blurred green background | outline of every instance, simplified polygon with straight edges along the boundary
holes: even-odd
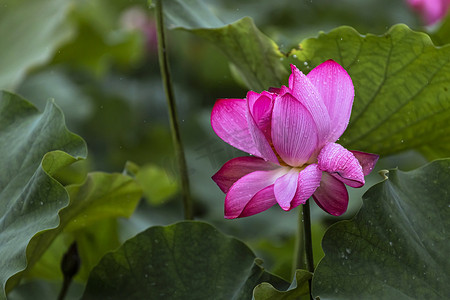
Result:
[[[103,227],[113,226],[118,232],[117,239],[98,251],[105,252],[119,246],[120,242],[153,225],[166,225],[182,219],[183,214],[178,191],[177,174],[172,145],[165,98],[159,73],[154,13],[147,1],[125,0],[108,1],[104,0],[2,0],[0,6],[0,88],[16,92],[43,109],[47,100],[53,98],[64,112],[68,128],[85,139],[89,150],[88,159],[73,166],[60,175],[60,181],[66,184],[82,181],[88,171],[126,172],[136,174],[144,189],[144,197],[131,219],[112,220]],[[168,32],[169,57],[195,205],[195,218],[213,223],[225,233],[236,236],[248,242],[257,255],[263,258],[268,269],[289,280],[297,213],[296,209],[287,213],[276,207],[252,217],[236,220],[224,220],[223,215],[224,195],[210,178],[228,159],[244,154],[219,140],[212,130],[209,122],[210,112],[217,98],[244,98],[248,89],[235,80],[228,61],[217,47],[187,32],[174,30]],[[296,46],[303,38],[316,36],[319,31],[328,31],[340,25],[352,26],[361,33],[383,34],[393,24],[404,23],[416,30],[422,29],[418,19],[401,0],[348,0],[262,1],[212,0],[203,2],[227,23],[245,16],[251,16],[260,30],[280,45],[280,50],[286,52]],[[313,225],[316,260],[321,256],[320,239],[328,225],[340,219],[352,217],[359,208],[361,196],[368,187],[381,180],[377,170],[395,167],[406,170],[422,165],[425,161],[419,154],[408,152],[381,160],[363,188],[350,190],[350,209],[343,217],[336,218],[329,216],[313,205]],[[51,278],[58,282],[57,270],[46,273],[42,263],[30,277]],[[11,299],[23,297],[33,289],[26,283],[11,294]],[[65,243],[61,241],[60,251],[56,242],[54,253],[62,254],[66,248]],[[55,263],[48,266],[48,271],[60,262],[53,255]],[[86,278],[86,273],[77,279],[82,283]],[[75,287],[73,296],[80,292]]]

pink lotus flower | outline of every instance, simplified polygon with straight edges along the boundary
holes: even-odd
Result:
[[[227,143],[254,156],[234,158],[227,162],[212,178],[225,194],[225,217],[229,219],[253,215],[266,210],[277,203],[284,210],[288,211],[304,203],[312,196],[321,208],[332,215],[339,216],[346,211],[348,204],[348,193],[344,184],[354,187],[364,186],[364,176],[370,173],[378,159],[378,155],[355,151],[350,151],[335,143],[345,130],[349,121],[354,95],[354,89],[350,76],[340,65],[330,59],[316,67],[306,76],[291,64],[292,73],[289,78],[289,87],[284,86],[259,93],[250,91],[245,99],[221,99],[216,102],[212,110],[211,123],[216,134]]]
[[[441,20],[447,13],[450,7],[450,0],[407,0],[408,4],[412,7],[412,9],[420,13],[426,25],[431,25]]]

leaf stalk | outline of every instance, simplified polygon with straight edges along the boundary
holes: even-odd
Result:
[[[180,133],[179,121],[176,106],[175,98],[173,90],[168,58],[164,28],[164,22],[162,0],[155,0],[156,22],[158,46],[158,54],[161,76],[163,83],[166,96],[168,110],[173,143],[180,177],[182,192],[182,198],[184,209],[184,218],[187,220],[193,220],[193,205],[190,193],[190,188],[188,172],[186,160]]]

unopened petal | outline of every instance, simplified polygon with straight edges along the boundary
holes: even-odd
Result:
[[[269,141],[266,137],[264,133],[259,127],[254,117],[251,112],[251,106],[254,105],[261,96],[260,94],[250,91],[247,95],[247,105],[246,116],[249,132],[253,139],[253,143],[260,154],[259,156],[265,159],[274,163],[278,163],[278,159],[273,151]],[[266,97],[265,95],[261,97]]]
[[[271,142],[271,120],[273,105],[273,101],[270,95],[265,95],[263,94],[255,100],[253,104],[250,108],[251,113],[258,127],[263,133],[268,141]]]
[[[287,93],[275,100],[272,116],[272,139],[274,147],[284,162],[291,166],[302,166],[310,157],[312,153],[316,150],[318,141],[317,129],[313,118],[308,110],[295,98],[291,94]]]
[[[238,217],[245,217],[257,214],[264,211],[268,209],[277,203],[275,198],[274,191],[274,185],[270,185],[256,193],[244,208],[244,209]]]
[[[269,162],[268,162],[263,159],[249,156],[250,157],[239,157],[232,159],[225,163],[222,167],[212,178],[219,187],[224,193],[227,193],[231,186],[238,180],[244,176],[250,173],[257,171],[261,171],[274,170],[280,166]]]
[[[230,219],[239,217],[243,211],[245,207],[259,191],[271,185],[280,177],[288,172],[285,167],[280,169],[267,171],[257,171],[247,174],[232,185],[227,194],[225,200],[225,218]]]
[[[303,204],[313,195],[316,190],[320,185],[321,180],[322,176],[322,172],[319,168],[317,164],[310,164],[305,169],[300,172],[298,179],[298,184],[296,194],[291,204],[291,209]]]
[[[258,151],[248,128],[246,112],[247,108],[247,104],[245,99],[219,99],[214,105],[211,116],[211,125],[216,134],[223,140],[229,144],[245,152],[261,157],[261,153]]]
[[[366,176],[371,173],[375,166],[379,158],[379,156],[375,154],[358,151],[356,151],[350,150],[359,162],[362,167],[364,176]]]
[[[365,184],[363,170],[359,162],[352,153],[340,145],[335,143],[328,143],[323,147],[318,156],[318,165],[321,170],[329,173],[346,184],[352,187],[361,187]]]
[[[330,126],[332,126],[328,112],[320,93],[314,84],[310,81],[309,77],[306,76],[293,65],[291,65],[292,73],[289,78],[289,87],[293,96],[299,100],[307,109],[311,114],[317,127],[318,137],[318,144],[321,146],[325,144],[330,132]]]
[[[291,169],[288,173],[282,176],[275,181],[274,188],[274,192],[276,200],[282,209],[287,211],[291,209],[291,202],[296,194],[298,182],[299,171],[295,169]]]
[[[332,60],[328,60],[315,68],[307,75],[308,78],[319,92],[329,114],[331,127],[328,139],[329,142],[335,142],[343,133],[347,127],[350,118],[354,96],[354,89],[352,81],[345,69],[344,69],[337,63]]]
[[[346,188],[344,184],[340,181],[327,173],[322,173],[322,179],[320,185],[317,189],[313,195],[313,197],[318,206],[328,213],[335,216],[339,216],[343,214],[347,209],[348,205],[348,193]]]

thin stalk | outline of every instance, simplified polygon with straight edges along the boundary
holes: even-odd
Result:
[[[295,242],[294,257],[292,268],[292,277],[294,277],[296,269],[306,269],[305,252],[305,245],[304,228],[303,211],[303,207],[301,204],[298,209],[298,215],[297,230]]]
[[[165,91],[169,115],[173,142],[175,149],[175,154],[180,175],[182,191],[182,197],[184,208],[184,218],[188,220],[193,220],[193,206],[190,194],[190,189],[189,180],[186,161],[183,147],[179,128],[179,124],[175,100],[170,73],[168,59],[164,29],[164,25],[162,4],[162,0],[156,0],[155,3],[158,46],[158,53],[160,69],[162,79]]]
[[[313,256],[312,241],[311,228],[310,207],[310,200],[307,200],[303,207],[304,232],[305,236],[305,244],[306,260],[309,272],[314,273],[314,263]],[[311,290],[311,278],[309,281],[310,298],[313,299],[312,297]]]
[[[73,278],[78,272],[80,268],[81,264],[81,260],[79,255],[77,245],[74,241],[69,248],[63,256],[61,263],[61,270],[63,274],[63,285],[58,296],[57,300],[64,300],[67,294]]]
[[[70,279],[64,278],[63,283],[63,285],[61,289],[57,299],[60,300],[64,300],[67,294],[68,290],[69,287],[72,281],[72,279]]]

